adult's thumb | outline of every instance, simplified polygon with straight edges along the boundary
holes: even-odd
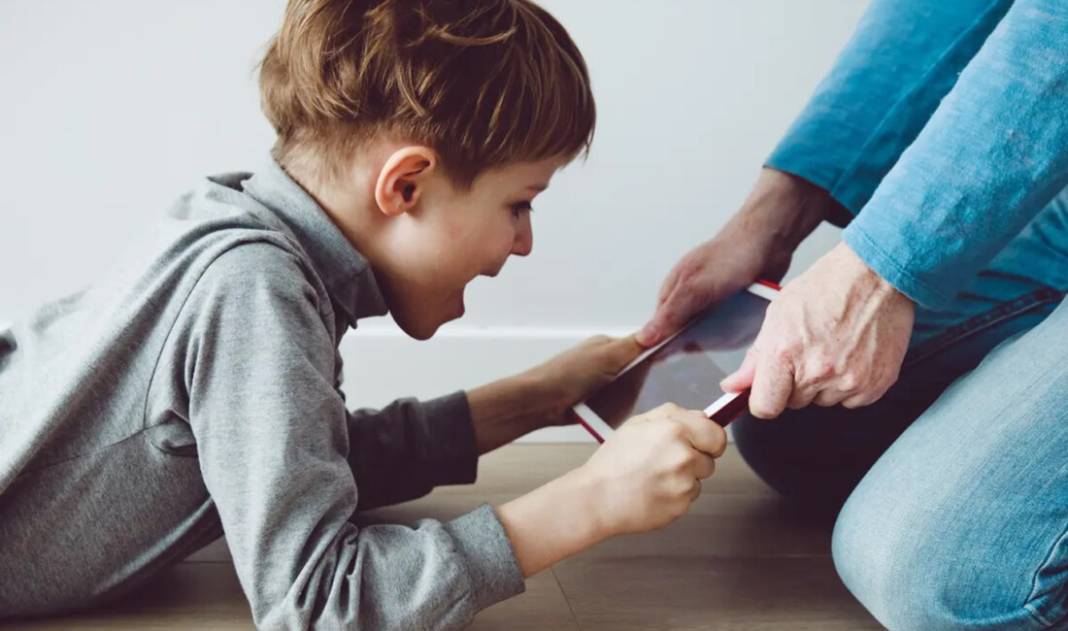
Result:
[[[637,342],[646,347],[653,346],[675,332],[685,324],[696,309],[693,298],[681,294],[677,289],[670,297],[659,305],[653,317],[641,330],[636,336]]]
[[[721,380],[720,384],[720,388],[726,392],[741,392],[752,387],[755,375],[756,361],[756,353],[750,350],[745,357],[742,366],[735,372]]]

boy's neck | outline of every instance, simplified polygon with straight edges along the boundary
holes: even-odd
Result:
[[[373,265],[375,236],[381,229],[381,213],[377,212],[373,194],[373,172],[370,165],[352,164],[342,177],[324,176],[312,169],[298,163],[282,165],[283,169],[311,196],[331,221],[342,233],[353,247]]]

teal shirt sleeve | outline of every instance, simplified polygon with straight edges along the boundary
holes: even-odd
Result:
[[[1011,0],[956,0],[952,2],[932,2],[928,0],[875,0],[861,19],[855,33],[796,121],[767,160],[768,166],[799,176],[825,189],[855,216],[905,149],[912,142],[972,58],[1011,5]],[[831,219],[843,226],[851,216]]]
[[[946,305],[961,288],[1068,183],[1068,5],[1061,0],[1017,0],[977,53],[919,135],[890,170],[866,206],[843,233],[843,240],[874,270],[919,304],[932,308]]]

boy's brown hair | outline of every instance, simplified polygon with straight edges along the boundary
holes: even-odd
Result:
[[[529,0],[289,0],[282,27],[269,46],[261,65],[260,84],[263,109],[278,135],[273,155],[283,165],[311,154],[333,174],[362,142],[381,131],[432,147],[440,155],[446,172],[461,186],[469,186],[482,170],[514,162],[575,155],[589,148],[595,123],[595,109],[585,62],[565,29],[549,14]]]

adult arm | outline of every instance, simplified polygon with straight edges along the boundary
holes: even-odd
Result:
[[[798,176],[823,189],[855,216],[863,207],[888,171],[919,133],[966,66],[1013,3],[1009,0],[964,0],[957,2],[930,2],[926,0],[874,0],[860,21],[857,29],[806,106],[767,160],[767,166]],[[828,218],[843,226],[852,217],[840,214]]]
[[[864,209],[843,233],[843,241],[872,269],[915,302],[933,309],[944,305],[1068,183],[1068,63],[1064,63],[1068,42],[1068,6],[1058,0],[1018,0],[984,44],[918,137],[895,164]]]

